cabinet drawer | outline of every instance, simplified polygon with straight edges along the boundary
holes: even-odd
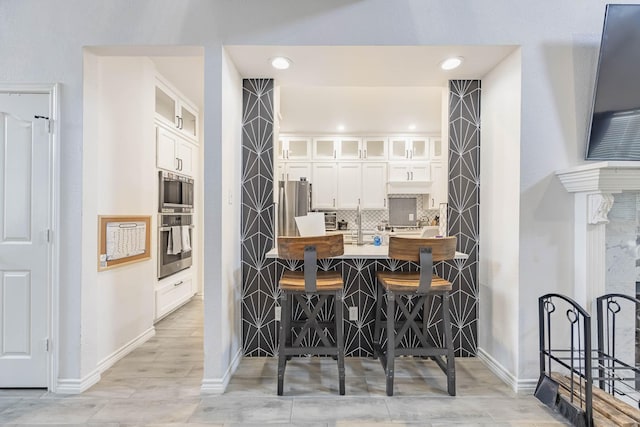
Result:
[[[156,320],[157,320],[189,300],[194,294],[192,284],[192,277],[182,277],[171,280],[168,280],[166,284],[163,284],[155,290],[156,308]]]

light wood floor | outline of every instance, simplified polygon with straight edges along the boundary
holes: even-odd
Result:
[[[223,395],[207,395],[200,392],[203,369],[203,331],[202,300],[195,299],[157,324],[157,335],[105,372],[100,382],[83,394],[74,396],[54,395],[41,390],[0,390],[0,425],[45,426],[259,426],[411,426],[537,426],[568,425],[532,396],[516,396],[478,360],[470,358],[457,358],[457,397],[446,395],[446,380],[434,362],[410,359],[397,361],[395,396],[385,396],[383,371],[378,361],[362,358],[346,358],[347,395],[339,396],[337,392],[337,368],[334,360],[321,358],[292,360],[287,366],[284,397],[276,396],[276,360],[272,358],[244,358]]]

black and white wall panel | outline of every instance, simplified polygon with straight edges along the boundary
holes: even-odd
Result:
[[[452,318],[454,329],[454,344],[457,354],[463,356],[472,356],[476,354],[477,344],[478,287],[477,282],[479,235],[480,151],[480,133],[481,129],[480,112],[481,82],[477,80],[455,80],[449,82],[449,174],[448,197],[448,234],[458,236],[458,250],[467,254],[469,258],[463,263],[454,262],[452,269],[457,271],[454,283]]]
[[[243,133],[242,144],[243,160],[242,183],[242,256],[243,288],[242,301],[243,343],[245,356],[272,356],[277,354],[278,324],[275,320],[275,308],[279,303],[278,279],[285,268],[302,268],[300,263],[265,258],[265,254],[273,247],[274,239],[273,172],[273,81],[268,79],[246,79],[243,84]],[[449,234],[457,235],[459,240],[458,250],[469,253],[470,259],[436,264],[438,273],[455,284],[451,310],[457,356],[475,355],[476,345],[477,288],[476,284],[478,203],[479,120],[479,91],[479,82],[451,82],[450,126],[473,123],[475,138],[458,138],[450,127],[450,164],[459,169],[450,171],[449,196]],[[345,283],[345,316],[352,305],[358,307],[358,321],[345,320],[345,351],[347,356],[367,357],[372,355],[372,341],[375,316],[376,290],[375,271],[383,269],[392,270],[416,269],[416,264],[386,260],[356,259],[334,259],[319,261],[319,269],[333,269],[342,273]],[[429,320],[431,338],[441,343],[440,317],[435,316]],[[333,317],[333,308],[329,303],[322,311],[321,318],[328,320]],[[474,183],[472,195],[459,191],[463,185],[468,187],[470,182]],[[476,87],[475,91],[468,91],[462,96],[459,87]],[[305,338],[306,343],[313,343],[317,338],[311,335]],[[465,148],[461,153],[458,142],[462,140]],[[300,308],[294,310],[296,317],[302,314]]]

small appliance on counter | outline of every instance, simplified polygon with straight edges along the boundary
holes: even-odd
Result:
[[[325,231],[336,231],[338,228],[337,213],[335,212],[324,212],[324,217]]]
[[[338,226],[338,230],[347,230],[348,228],[348,222],[344,220],[339,220],[337,224]]]

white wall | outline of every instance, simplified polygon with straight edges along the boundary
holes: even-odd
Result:
[[[344,133],[379,133],[383,134],[409,132],[408,126],[412,124],[417,127],[412,132],[440,134],[441,126],[441,109],[442,87],[355,87],[281,86],[280,91],[281,133],[335,133],[339,124],[345,126]]]
[[[479,289],[478,347],[506,372],[517,373],[519,344],[518,340],[519,318],[519,250],[520,169],[521,71],[521,50],[517,50],[482,78],[481,113],[480,173],[480,226],[478,280]]]
[[[85,128],[85,155],[95,156],[95,167],[85,168],[85,183],[91,187],[85,192],[83,214],[83,275],[84,289],[88,294],[85,306],[88,310],[84,317],[89,324],[96,324],[86,337],[94,342],[96,361],[99,365],[128,343],[142,335],[152,333],[154,314],[154,289],[156,273],[157,179],[155,164],[155,136],[153,130],[154,68],[149,59],[137,57],[104,57],[87,53],[86,63],[92,63],[91,68],[86,67],[85,82],[93,91],[85,94],[85,116],[89,123]],[[151,215],[151,259],[97,273],[97,215]]]
[[[220,373],[225,374],[227,368],[238,355],[242,345],[241,338],[241,311],[242,289],[241,250],[241,193],[242,153],[240,149],[242,142],[242,79],[225,51],[223,51],[222,66],[222,156],[225,160],[222,166],[222,186],[223,202],[221,206],[223,227],[221,234],[223,249],[221,253],[221,304],[223,308],[220,313],[221,331],[221,341],[216,344],[220,361]]]
[[[93,283],[87,283],[82,275],[83,250],[93,250],[90,235],[79,231],[79,224],[90,220],[97,207],[83,216],[83,199],[93,190],[92,181],[83,182],[83,170],[96,169],[99,160],[83,135],[82,47],[97,45],[180,45],[203,46],[205,51],[204,181],[205,319],[208,329],[228,327],[209,323],[222,303],[214,298],[221,287],[222,228],[222,164],[229,159],[222,159],[222,44],[325,45],[414,45],[505,44],[522,46],[522,93],[521,104],[519,246],[519,300],[520,320],[516,348],[508,350],[519,359],[514,377],[526,379],[537,378],[537,311],[534,303],[539,295],[550,290],[572,294],[573,274],[573,202],[553,173],[582,163],[587,119],[598,46],[606,0],[596,0],[586,4],[568,0],[549,2],[520,2],[516,8],[510,0],[448,2],[436,0],[359,1],[329,0],[284,0],[229,2],[217,1],[113,0],[108,2],[11,0],[0,2],[0,82],[61,82],[60,208],[61,218],[58,246],[60,254],[60,343],[53,343],[60,355],[60,378],[82,379],[98,359],[92,336],[98,329],[85,319],[96,306]],[[227,351],[218,332],[205,330],[206,351],[210,357]],[[204,379],[220,379],[220,358],[206,357]]]

